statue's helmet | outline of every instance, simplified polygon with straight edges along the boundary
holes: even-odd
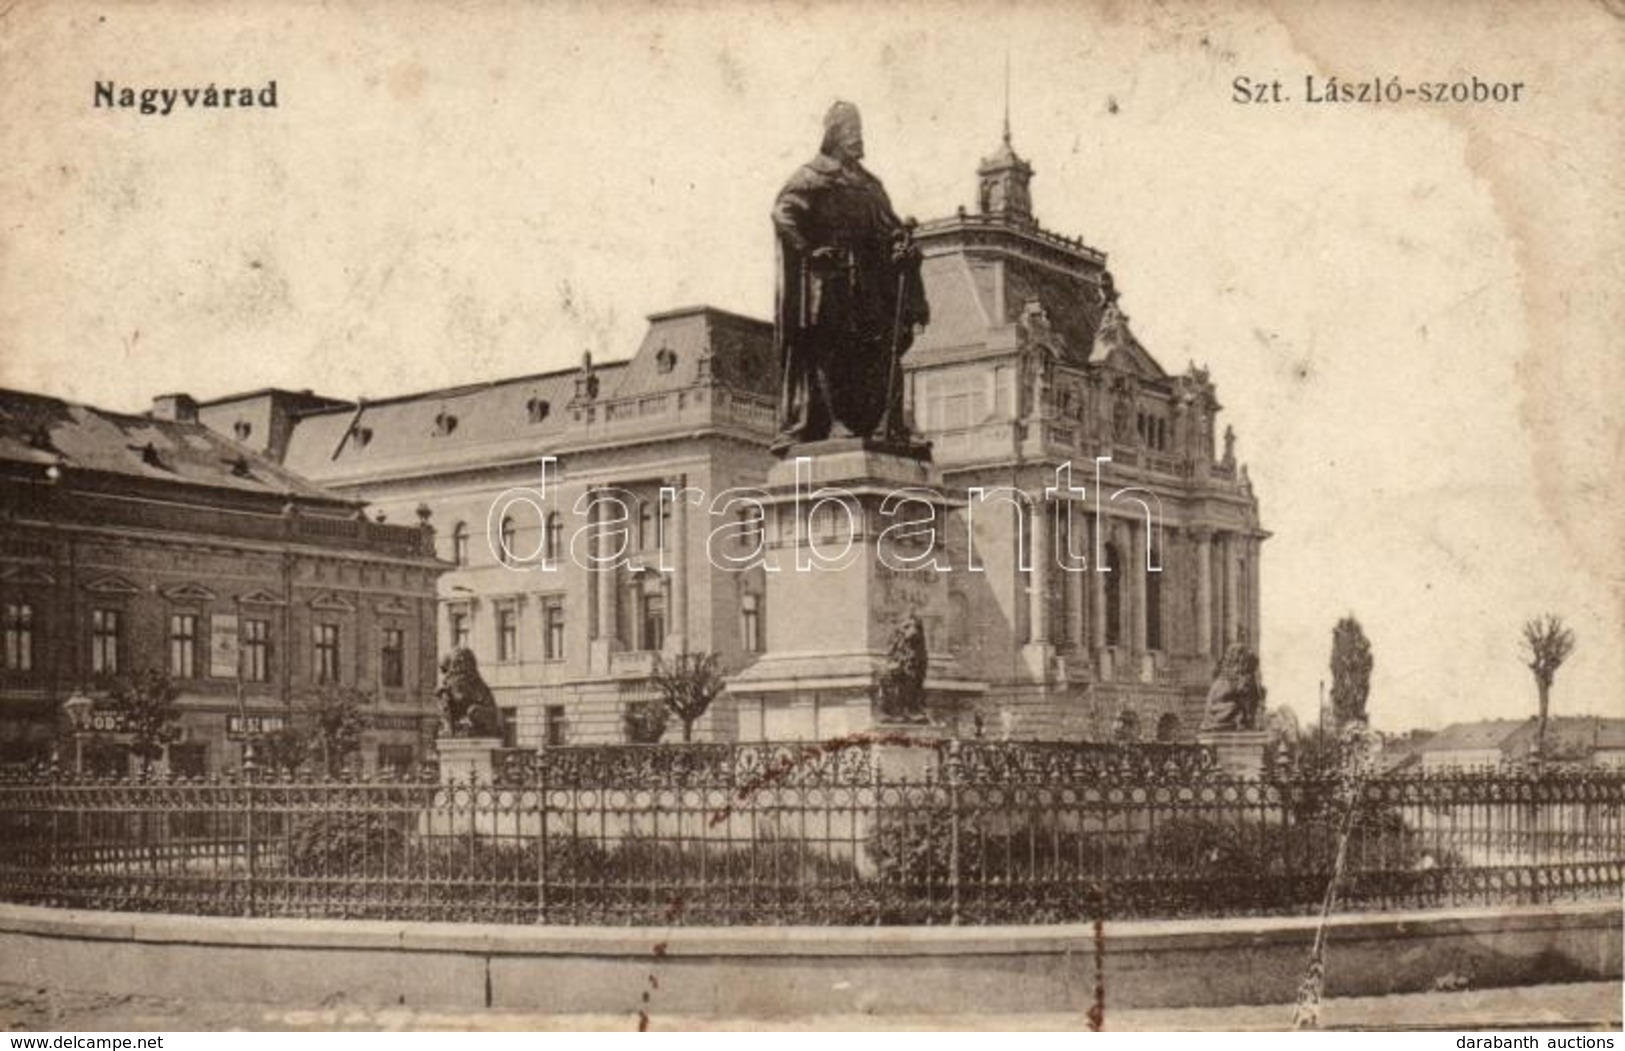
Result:
[[[846,101],[836,100],[824,117],[824,134],[821,152],[830,153],[837,144],[856,138],[860,138],[862,133],[861,119],[857,106]]]

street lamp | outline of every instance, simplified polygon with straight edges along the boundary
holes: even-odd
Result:
[[[75,740],[76,752],[75,775],[83,776],[83,759],[82,748],[83,736],[90,728],[92,716],[95,705],[95,701],[76,689],[73,694],[62,703],[61,708]]]

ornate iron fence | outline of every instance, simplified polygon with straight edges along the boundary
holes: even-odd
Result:
[[[577,924],[948,924],[1035,923],[1117,918],[1314,912],[1324,895],[1346,805],[1333,780],[1283,772],[1256,781],[1227,778],[1190,747],[963,743],[914,745],[856,740],[814,745],[623,746],[506,754],[490,783],[236,781],[106,782],[27,777],[0,785],[0,899],[65,907],[212,914]],[[1573,771],[1560,773],[1376,778],[1361,783],[1339,907],[1358,910],[1558,901],[1619,895],[1625,883],[1625,775]]]

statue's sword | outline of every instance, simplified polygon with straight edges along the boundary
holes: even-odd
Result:
[[[896,387],[900,371],[901,341],[909,267],[899,268],[893,334],[890,351],[890,360],[887,379],[883,434],[888,439],[898,438],[901,421],[894,418]],[[911,243],[914,224],[910,222],[904,226],[905,244]]]

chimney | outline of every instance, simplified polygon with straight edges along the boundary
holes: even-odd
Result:
[[[182,423],[198,423],[198,404],[190,395],[183,393],[172,393],[156,396],[153,400],[150,416],[156,419]]]

